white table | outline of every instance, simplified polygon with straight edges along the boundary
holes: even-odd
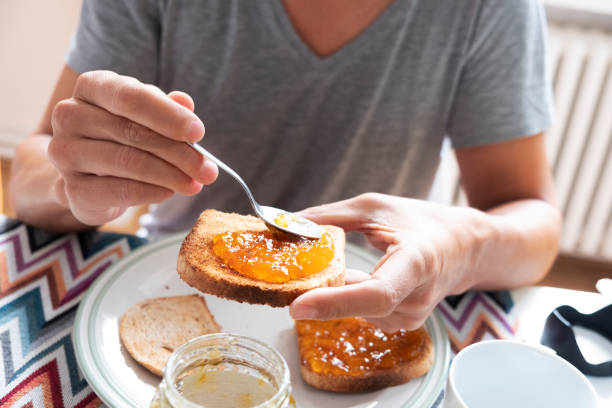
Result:
[[[552,310],[561,305],[569,305],[583,313],[591,313],[611,303],[612,297],[595,293],[547,287],[530,287],[512,291],[515,304],[513,311],[519,317],[519,335],[524,338],[526,343],[535,344],[540,344],[540,339],[545,321]],[[574,329],[578,343],[587,361],[594,364],[612,360],[612,342],[599,335],[578,327]],[[586,376],[595,388],[602,401],[602,407],[612,407],[612,377],[600,377]]]

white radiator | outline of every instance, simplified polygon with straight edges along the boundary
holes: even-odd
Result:
[[[612,31],[583,29],[573,25],[551,24],[549,40],[550,74],[554,84],[556,115],[554,124],[546,133],[548,157],[553,167],[559,202],[564,214],[564,225],[561,245],[564,252],[612,258]],[[438,201],[463,205],[467,202],[459,184],[457,166],[453,155],[443,151],[441,167],[434,186],[433,197]]]

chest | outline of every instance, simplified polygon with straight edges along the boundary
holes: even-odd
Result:
[[[282,5],[296,32],[304,43],[319,57],[327,57],[336,52],[360,35],[385,9],[394,0],[283,0]]]
[[[375,11],[346,21],[330,36],[328,30],[316,30],[332,23],[327,12],[317,14],[318,18],[304,18],[308,13],[298,13],[301,22],[291,22],[291,7],[286,8],[280,0],[263,0],[257,2],[221,1],[187,9],[174,6],[167,13],[174,19],[164,24],[161,51],[160,87],[166,90],[178,89],[190,93],[195,100],[197,113],[204,117],[208,127],[218,129],[218,133],[253,140],[253,149],[272,135],[294,135],[298,128],[303,130],[313,142],[324,135],[350,139],[358,129],[366,129],[373,135],[392,135],[399,139],[420,129],[443,133],[451,95],[459,73],[456,44],[462,36],[451,35],[450,23],[437,21],[436,30],[431,30],[433,5],[411,0],[393,0],[377,17]],[[349,41],[329,57],[319,58],[309,46],[337,46]],[[298,25],[305,26],[305,37],[300,39]]]

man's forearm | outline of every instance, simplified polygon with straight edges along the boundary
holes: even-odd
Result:
[[[59,204],[55,198],[54,189],[56,181],[59,176],[57,171],[50,161],[47,154],[47,147],[50,140],[50,135],[39,134],[30,136],[19,146],[13,161],[9,189],[10,198],[14,209],[19,219],[29,224],[56,231],[63,232],[87,229],[92,227],[81,223],[73,216],[69,209]]]
[[[475,251],[472,255],[471,266],[467,264],[465,272],[472,287],[482,289],[496,289],[517,287],[535,283],[542,279],[548,271],[558,252],[561,217],[559,210],[553,205],[544,200],[517,200],[488,210],[478,222],[488,223],[489,235],[485,234],[475,247]],[[467,288],[457,288],[459,292]]]

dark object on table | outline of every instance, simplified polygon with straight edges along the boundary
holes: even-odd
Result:
[[[572,364],[584,374],[595,376],[612,376],[612,361],[596,364],[591,364],[586,361],[578,346],[572,326],[580,326],[598,333],[612,341],[612,304],[611,304],[591,314],[582,314],[572,307],[567,305],[561,306],[555,309],[547,318],[541,339],[541,343],[555,350],[557,354]]]

